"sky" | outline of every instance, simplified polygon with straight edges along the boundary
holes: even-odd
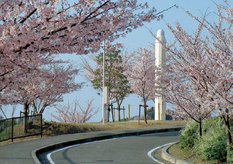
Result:
[[[216,16],[213,11],[216,11],[216,7],[214,3],[222,3],[222,0],[137,0],[141,3],[147,2],[150,7],[155,7],[158,12],[170,7],[175,4],[179,6],[178,8],[173,8],[169,10],[164,13],[164,17],[161,21],[154,20],[150,23],[146,23],[144,26],[137,29],[126,35],[126,37],[118,39],[117,42],[122,43],[126,51],[131,52],[135,50],[139,47],[145,48],[149,48],[154,43],[154,39],[150,31],[152,31],[155,35],[158,29],[163,29],[165,33],[165,37],[167,42],[172,42],[173,40],[172,36],[168,29],[167,30],[166,24],[170,24],[174,27],[177,22],[181,24],[181,26],[191,34],[194,32],[197,25],[193,20],[193,19],[186,14],[185,13],[186,10],[190,11],[193,15],[198,16],[203,16],[205,12],[209,13],[207,18],[211,20],[215,20]],[[64,101],[59,104],[66,105],[68,102],[72,104],[74,100],[79,100],[81,106],[85,107],[88,100],[94,99],[93,106],[96,109],[98,109],[98,113],[89,121],[93,122],[97,122],[101,121],[102,117],[102,95],[97,95],[97,91],[93,89],[90,85],[90,83],[86,83],[84,87],[77,91],[64,95]],[[131,116],[138,115],[138,105],[142,103],[141,98],[135,95],[130,95],[124,100],[123,105],[126,109],[129,103],[131,106]],[[64,54],[60,55],[63,59],[70,60],[75,66],[79,67],[81,63],[80,61],[81,57],[86,58],[97,54],[90,54],[86,56],[71,54]],[[47,108],[44,114],[44,118],[47,120],[54,120],[50,115],[51,113],[55,113],[55,108]],[[88,82],[85,78],[81,76],[77,76],[75,80],[82,82]],[[154,105],[153,101],[148,102],[149,107],[155,106]],[[231,2],[231,6],[233,1],[228,1]],[[19,112],[17,110],[17,115]],[[84,75],[84,72],[81,74]],[[126,115],[127,117],[127,110]]]

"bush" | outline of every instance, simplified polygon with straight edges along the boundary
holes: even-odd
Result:
[[[151,108],[147,110],[147,115],[146,113],[147,119],[148,120],[154,120],[154,110],[155,109]]]
[[[203,126],[206,132],[203,135],[201,139],[199,139],[195,146],[195,152],[199,155],[203,156],[204,159],[214,161],[212,160],[226,161],[227,150],[226,148],[227,146],[226,141],[225,128],[223,123],[221,119],[217,118],[214,119],[209,119],[205,121],[204,122],[204,126]]]
[[[229,154],[227,154],[227,163],[229,164],[233,164],[233,143],[231,146],[231,150]]]
[[[203,120],[203,127],[202,125],[203,130],[203,134],[204,136],[207,131],[208,133],[208,129],[209,130],[216,127],[217,126],[223,126],[224,124],[223,119],[220,117],[213,117],[215,118],[210,118]]]
[[[182,130],[180,137],[180,148],[183,149],[192,150],[192,153],[199,157],[202,157],[202,159],[213,162],[218,162],[222,163],[227,161],[227,163],[233,164],[233,148],[227,155],[227,142],[225,126],[222,118],[220,117],[214,117],[216,118],[211,118],[204,120],[202,125],[203,135],[200,139],[199,134],[199,126],[197,122],[191,121],[189,122],[184,130]],[[231,131],[233,134],[233,120],[230,121],[231,127]]]
[[[194,122],[195,121],[192,121],[188,122],[184,130],[181,131],[180,139],[179,143],[180,141],[180,148],[183,149],[191,149],[193,148],[195,143],[198,138],[198,123]]]

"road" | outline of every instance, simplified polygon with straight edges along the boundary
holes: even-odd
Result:
[[[61,150],[51,153],[51,158],[55,164],[87,164],[85,163],[92,164],[155,164],[156,162],[149,158],[147,154],[150,150],[158,146],[168,143],[173,142],[178,140],[179,136],[179,132],[167,132],[163,133],[157,133],[146,135],[137,136],[120,138],[90,143],[79,145],[69,148]]]

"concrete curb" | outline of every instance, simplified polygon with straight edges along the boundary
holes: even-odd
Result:
[[[173,145],[179,142],[174,142],[176,143],[173,143],[164,147],[163,149],[162,147],[161,157],[165,160],[170,162],[174,164],[193,164],[191,163],[181,159],[177,158],[174,156],[168,153],[168,149]]]
[[[32,151],[31,154],[36,164],[41,164],[39,157],[40,154],[44,153],[58,149],[69,146],[77,144],[81,144],[90,142],[104,140],[113,138],[117,138],[130,136],[134,136],[146,134],[157,133],[161,132],[178,131],[180,130],[184,127],[176,127],[174,128],[157,129],[151,130],[144,130],[127,132],[123,132],[116,134],[107,135],[103,135],[87,138],[75,140],[72,140],[63,142],[50,145],[43,147],[37,149]]]

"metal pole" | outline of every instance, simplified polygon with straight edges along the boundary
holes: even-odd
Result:
[[[123,120],[125,120],[125,108],[123,106]]]
[[[128,104],[128,121],[130,121],[130,104]]]
[[[13,126],[14,122],[14,118],[12,117],[11,125],[12,123],[11,132],[11,137],[13,143],[14,134],[13,136],[14,130],[14,124]]]
[[[160,103],[158,103],[158,120],[161,120],[160,113]]]
[[[105,123],[105,108],[104,99],[105,95],[104,94],[105,80],[105,40],[103,43],[103,81],[102,96],[102,119],[104,125]]]
[[[139,113],[138,124],[140,124],[140,117],[141,109],[141,105],[139,105]]]
[[[43,131],[43,127],[42,123],[43,125],[42,118],[42,114],[41,112],[40,119],[41,131],[41,137],[42,139]]]

